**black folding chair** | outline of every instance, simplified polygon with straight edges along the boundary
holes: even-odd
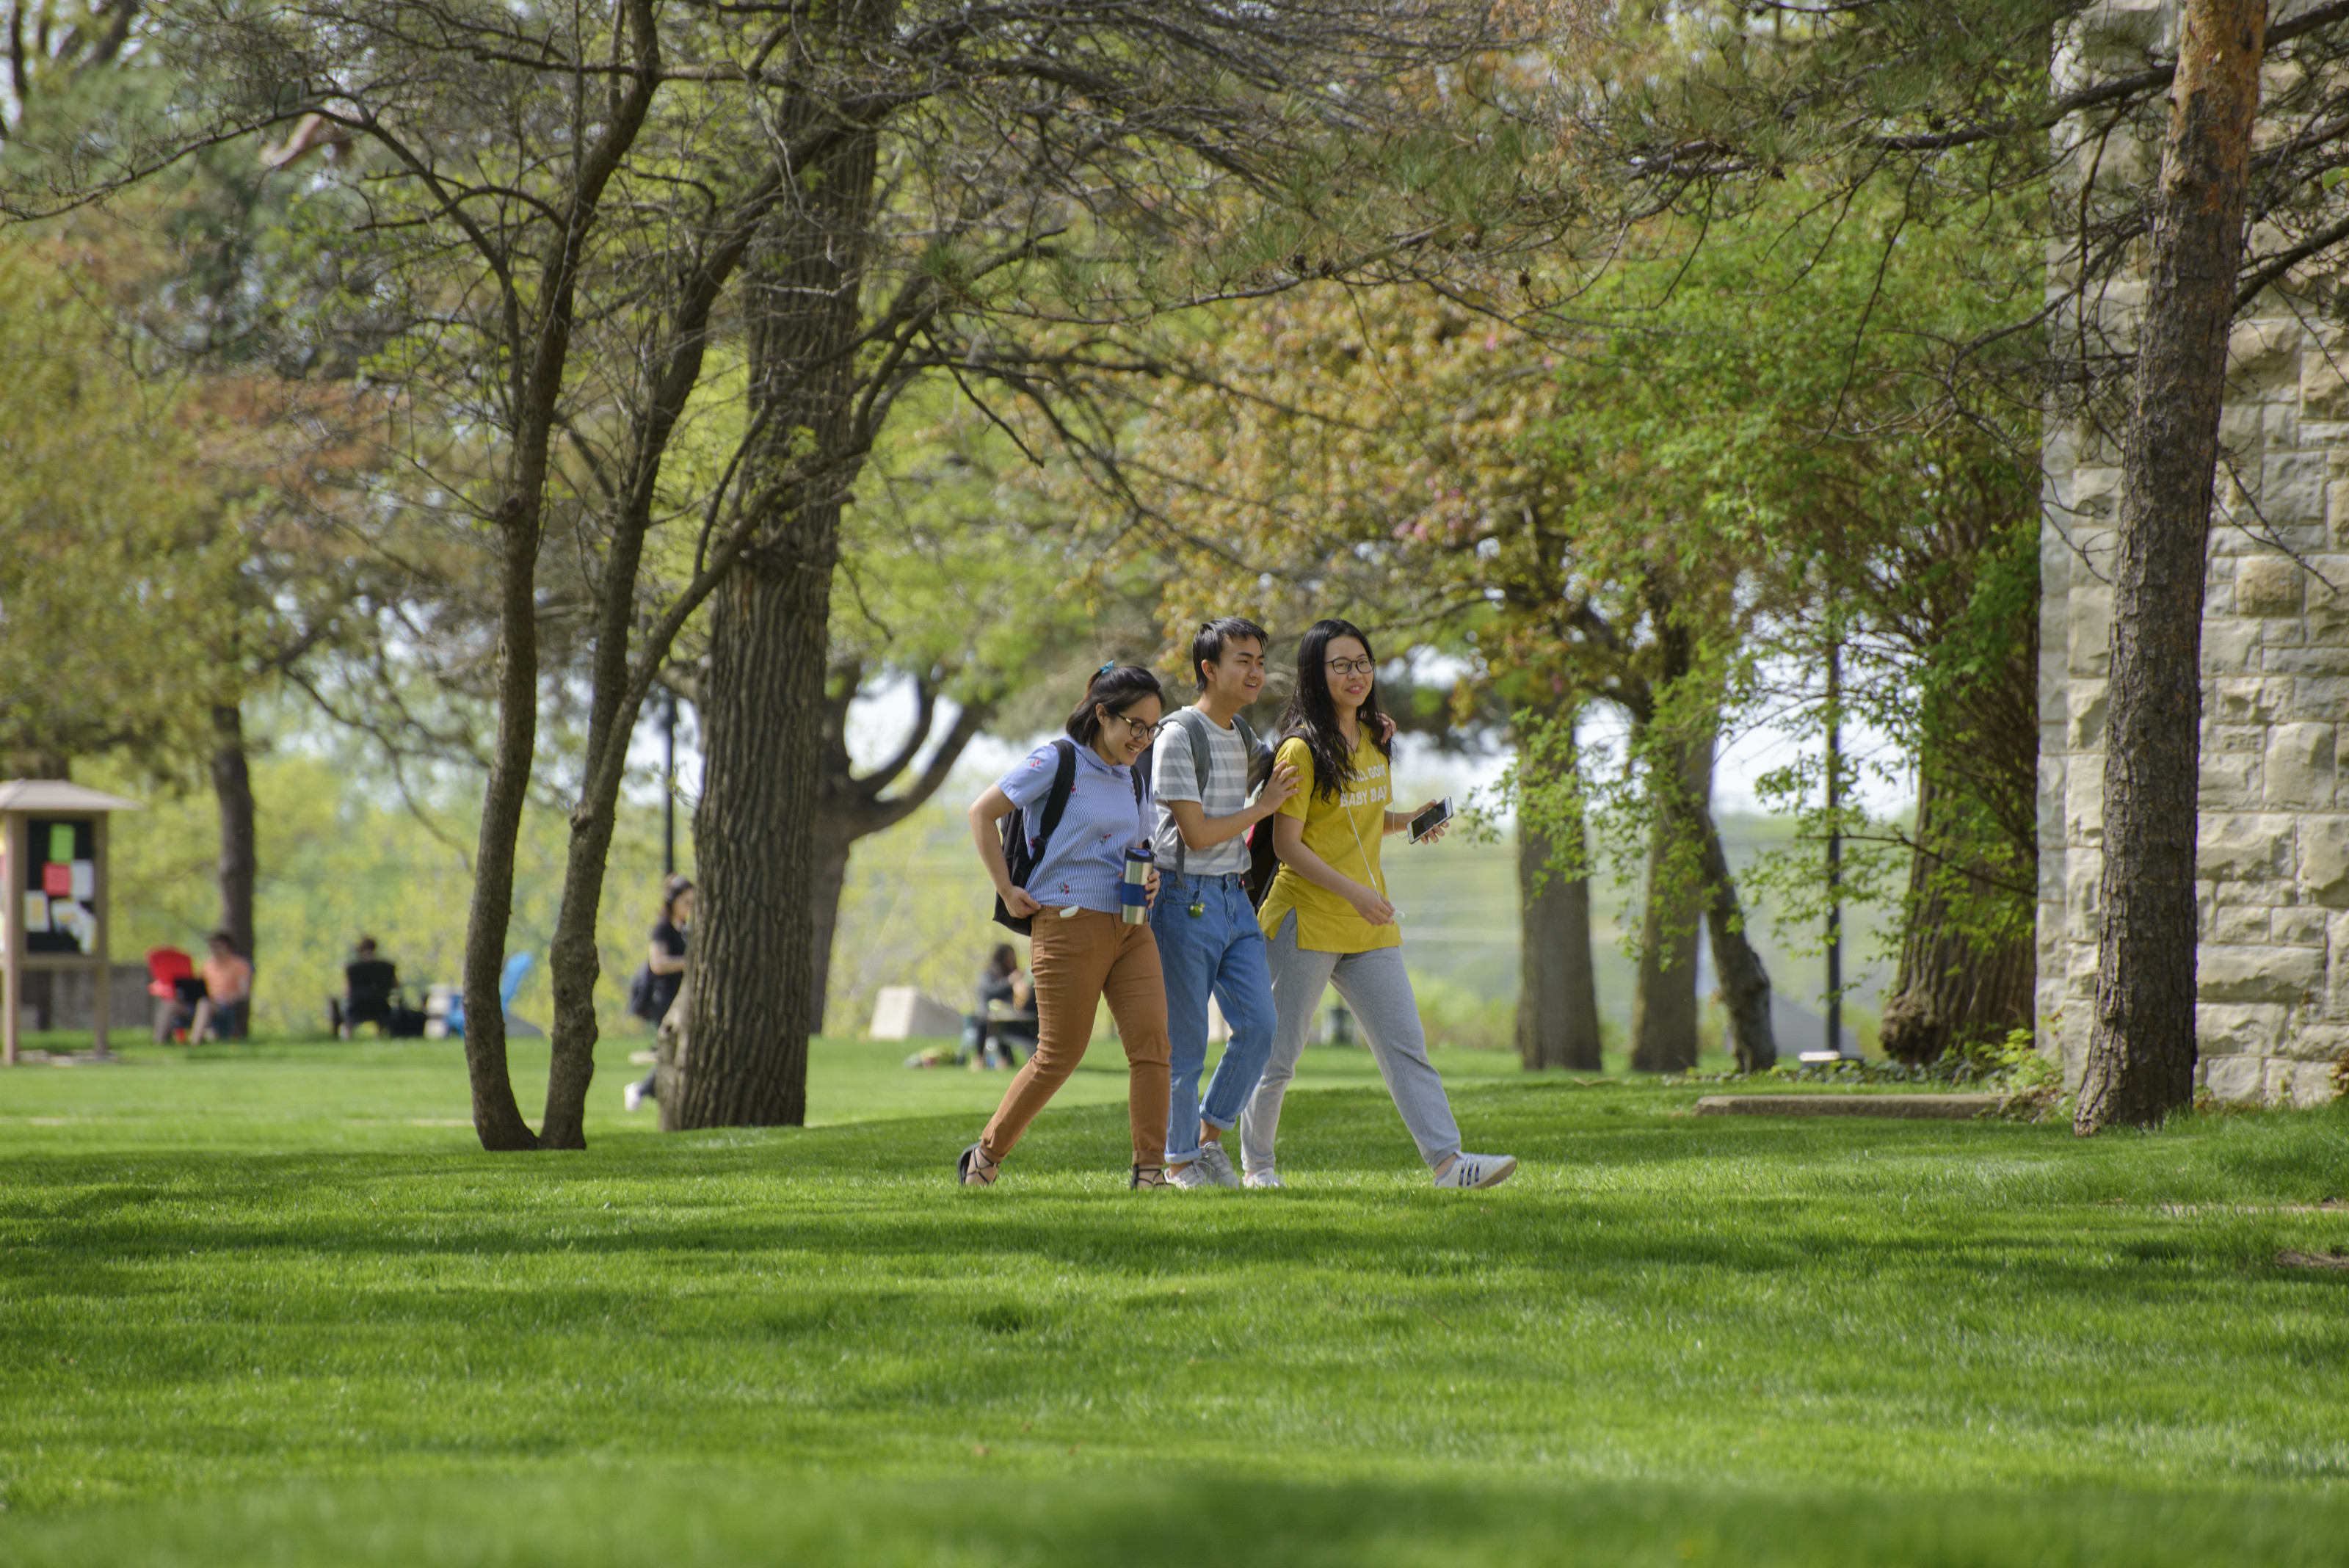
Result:
[[[330,1013],[336,1033],[348,1039],[357,1025],[374,1023],[381,1035],[392,1033],[404,1000],[395,964],[388,961],[370,959],[355,961],[346,967],[347,993],[344,997],[330,999]]]

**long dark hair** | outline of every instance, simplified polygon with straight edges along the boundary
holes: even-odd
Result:
[[[1335,618],[1317,621],[1302,636],[1298,649],[1298,670],[1293,692],[1280,718],[1282,735],[1304,740],[1313,761],[1316,796],[1334,800],[1352,777],[1351,753],[1339,730],[1336,705],[1329,691],[1326,664],[1328,644],[1339,637],[1357,639],[1375,668],[1376,657],[1367,634],[1350,622]],[[1391,762],[1392,747],[1383,737],[1374,672],[1371,687],[1358,712],[1359,730]]]
[[[1097,707],[1106,707],[1111,713],[1123,714],[1143,696],[1157,697],[1164,705],[1164,691],[1156,676],[1147,669],[1131,665],[1105,667],[1092,677],[1083,700],[1068,716],[1065,732],[1081,745],[1093,746],[1102,725]]]

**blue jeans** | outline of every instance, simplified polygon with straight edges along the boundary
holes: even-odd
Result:
[[[1170,1045],[1171,1091],[1165,1156],[1169,1164],[1186,1163],[1199,1153],[1201,1122],[1229,1131],[1253,1096],[1270,1051],[1276,1023],[1265,941],[1240,876],[1182,877],[1165,875],[1150,917],[1164,977]],[[1202,1099],[1200,1092],[1208,1033],[1208,1000],[1212,992],[1231,1030],[1231,1038]],[[1203,907],[1198,917],[1187,912],[1195,902]]]

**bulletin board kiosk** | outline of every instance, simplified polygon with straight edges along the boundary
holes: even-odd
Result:
[[[0,966],[5,971],[5,997],[0,997],[0,1060],[12,1066],[17,1063],[24,976],[28,971],[94,971],[94,1047],[101,1053],[109,1049],[109,929],[108,820],[112,812],[142,810],[140,804],[61,780],[16,780],[0,783],[0,888],[5,888],[5,910],[0,910]]]

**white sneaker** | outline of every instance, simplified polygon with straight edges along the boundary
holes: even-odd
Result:
[[[1167,1167],[1166,1180],[1174,1187],[1187,1189],[1210,1188],[1216,1185],[1202,1168],[1203,1162],[1196,1158],[1180,1165]]]
[[[1514,1156],[1464,1153],[1456,1157],[1448,1169],[1433,1180],[1436,1187],[1449,1189],[1484,1189],[1495,1186],[1507,1179],[1518,1167]]]
[[[1242,1185],[1238,1173],[1234,1169],[1228,1155],[1218,1141],[1203,1142],[1192,1168],[1201,1172],[1207,1182],[1220,1188],[1237,1189]]]
[[[1268,1168],[1264,1169],[1248,1171],[1245,1175],[1242,1185],[1250,1189],[1284,1189],[1285,1184],[1274,1169]]]
[[[641,1082],[633,1080],[625,1086],[623,1097],[625,1110],[632,1114],[640,1108],[643,1099],[643,1091]]]

